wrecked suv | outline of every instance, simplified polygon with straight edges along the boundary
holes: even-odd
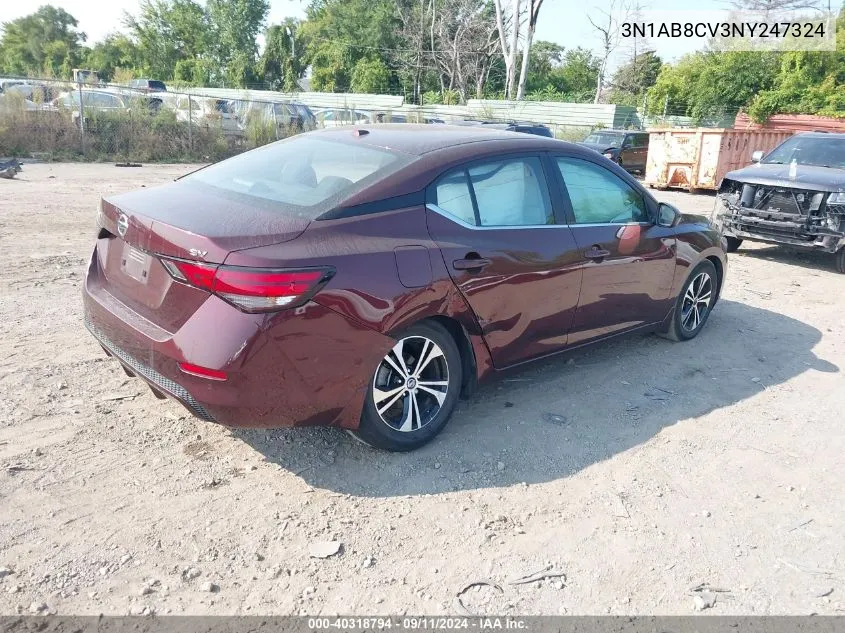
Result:
[[[728,252],[735,251],[745,240],[787,245],[807,250],[816,250],[835,254],[837,271],[845,274],[845,134],[821,133],[804,133],[793,136],[764,156],[759,151],[754,154],[755,165],[727,173],[720,186],[712,218],[726,239]]]

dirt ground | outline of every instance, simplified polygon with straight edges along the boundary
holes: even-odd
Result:
[[[685,344],[642,335],[596,347],[571,358],[542,362],[487,387],[459,406],[451,423],[435,442],[412,455],[375,452],[336,430],[233,431],[194,419],[175,403],[157,400],[139,380],[126,378],[115,360],[107,359],[81,323],[80,283],[94,240],[97,197],[171,179],[190,167],[31,164],[13,181],[0,180],[0,606],[0,613],[127,614],[439,614],[460,612],[455,596],[469,583],[485,579],[502,587],[474,586],[459,597],[468,611],[480,614],[688,614],[695,608],[693,587],[709,582],[714,614],[832,614],[845,612],[845,380],[845,276],[835,273],[830,259],[753,245],[731,256],[724,296],[700,337]],[[710,212],[713,196],[659,193],[684,210]],[[566,575],[515,585],[512,580],[543,569]],[[327,541],[341,542],[340,552],[324,560],[310,555]]]

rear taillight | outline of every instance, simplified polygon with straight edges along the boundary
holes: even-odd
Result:
[[[229,266],[165,258],[160,258],[164,267],[175,280],[212,292],[245,312],[267,312],[304,304],[334,275],[334,269],[330,267],[299,269],[272,269]]]

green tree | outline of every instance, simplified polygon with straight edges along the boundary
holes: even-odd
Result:
[[[302,58],[304,43],[299,35],[299,28],[298,21],[292,18],[287,18],[283,24],[270,26],[265,33],[265,45],[264,50],[259,60],[257,70],[260,77],[266,86],[274,90],[291,91],[299,90],[298,82],[305,70]]]
[[[44,74],[70,76],[70,70],[80,62],[83,44],[86,35],[77,29],[78,23],[74,17],[63,9],[44,4],[34,13],[2,24],[0,40],[0,70],[6,74],[38,76]]]
[[[754,98],[748,109],[750,116],[756,120],[761,122],[773,114],[782,113],[803,113],[845,117],[845,5],[837,19],[837,51],[795,51],[784,53],[781,58],[780,67],[771,89],[763,91]]]
[[[87,50],[84,65],[88,68],[97,71],[101,79],[108,82],[114,79],[115,71],[119,69],[134,69],[140,64],[139,52],[133,41],[124,34],[111,34],[102,41],[97,43],[91,48]]]
[[[351,83],[351,87],[354,92],[361,93],[369,93],[382,94],[387,93],[390,89],[391,74],[385,63],[378,56],[370,59],[363,58],[357,61],[352,74]]]
[[[528,92],[545,89],[551,82],[551,76],[555,69],[561,65],[565,51],[564,46],[541,40],[533,43],[530,53],[531,58],[526,86]]]
[[[553,70],[550,76],[550,84],[559,91],[571,95],[577,101],[591,100],[601,65],[601,60],[585,48],[578,47],[568,50],[564,53],[561,65]]]
[[[749,103],[756,94],[772,88],[780,62],[779,54],[768,52],[731,51],[727,52],[699,52],[685,56],[676,65],[663,65],[654,86],[648,91],[648,106],[651,113],[661,113],[668,103],[668,113],[689,116],[699,122],[711,117],[734,113]]]
[[[312,67],[312,85],[316,90],[345,91],[350,89],[355,66],[362,59],[379,59],[387,67],[389,52],[404,46],[396,36],[401,30],[394,0],[313,0],[306,11],[307,20],[301,27],[302,35],[308,47],[306,60]],[[399,82],[391,72],[391,84]]]
[[[138,17],[126,14],[124,20],[137,46],[139,62],[138,71],[152,78],[164,80],[172,79],[177,65],[180,61],[201,58],[208,55],[208,49],[211,39],[209,23],[204,8],[192,0],[142,0]]]
[[[220,67],[225,69],[224,75],[228,85],[246,86],[256,81],[255,64],[258,50],[256,40],[264,25],[269,11],[269,0],[208,0],[206,6],[209,21],[213,29],[213,57]]]
[[[638,55],[622,66],[615,72],[611,84],[611,92],[608,98],[609,102],[619,105],[638,105],[642,96],[656,81],[662,66],[662,60],[652,51],[647,51]]]

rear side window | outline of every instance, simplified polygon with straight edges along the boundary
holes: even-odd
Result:
[[[469,224],[477,225],[467,173],[464,169],[448,175],[440,180],[436,186],[437,205],[442,209],[457,218]]]
[[[556,162],[563,178],[577,224],[597,224],[643,222],[649,220],[644,200],[639,193],[612,172],[591,162],[572,158],[558,158]]]
[[[332,208],[341,200],[388,175],[410,162],[411,156],[360,144],[329,141],[304,135],[297,136],[250,151],[213,165],[185,177],[186,181],[205,184],[222,190],[278,203],[279,210],[288,214],[313,219]]]
[[[527,226],[554,224],[554,220],[541,164],[538,158],[520,158],[480,164],[449,173],[435,185],[435,194],[438,207],[466,223],[488,227]]]

